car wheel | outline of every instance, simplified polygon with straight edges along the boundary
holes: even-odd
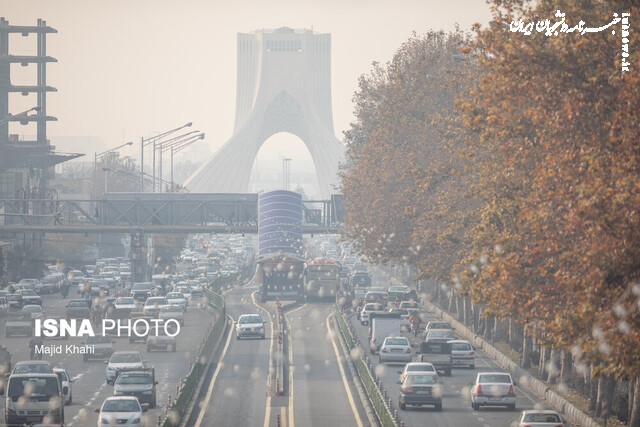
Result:
[[[151,351],[151,347],[147,346],[146,349],[147,352],[150,352]]]
[[[152,409],[156,407],[156,400],[154,397],[154,399],[151,403],[150,401],[149,407]]]
[[[265,336],[264,333],[261,337],[261,339],[263,339],[264,341],[265,337]]]
[[[236,335],[236,339],[239,340],[240,340],[240,336],[238,335]]]
[[[7,338],[11,337],[11,335],[7,330],[5,333],[5,337]]]
[[[478,410],[480,409],[480,405],[476,403],[472,403],[472,407],[474,410]]]
[[[439,403],[435,405],[435,410],[437,411],[441,411],[442,409],[442,405],[443,404]]]
[[[475,369],[475,365],[474,364],[470,364],[472,365],[469,365],[470,370],[471,369]]]
[[[72,396],[72,394],[70,394],[69,399],[67,403],[67,405],[71,405],[72,403],[72,399],[73,401]]]
[[[401,410],[406,410],[406,404],[404,403],[400,403],[400,405],[399,405]]]
[[[446,371],[445,369],[445,376],[451,376],[451,369],[447,369]]]
[[[510,404],[512,405],[508,405],[508,409],[511,411],[515,411],[516,409],[516,404]]]

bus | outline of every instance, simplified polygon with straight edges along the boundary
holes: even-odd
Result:
[[[329,258],[317,258],[310,260],[307,264],[307,268],[305,274],[305,288],[307,301],[320,300],[331,300],[335,301],[341,284],[340,271],[340,265],[335,261]]]
[[[288,300],[303,301],[305,289],[304,284],[304,274],[306,266],[305,260],[290,254],[281,253],[279,254],[271,254],[259,258],[256,267],[256,276],[259,286],[260,298],[262,302],[278,299],[283,300]]]

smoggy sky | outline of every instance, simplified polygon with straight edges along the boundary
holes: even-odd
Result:
[[[387,63],[394,53],[414,33],[423,34],[430,30],[453,30],[456,23],[466,30],[476,21],[486,26],[490,19],[489,6],[482,0],[283,0],[269,1],[245,0],[2,0],[0,14],[12,25],[36,25],[39,18],[59,32],[47,36],[47,54],[58,59],[47,66],[47,84],[58,89],[47,96],[47,114],[59,119],[48,124],[48,135],[57,151],[85,153],[85,161],[92,161],[95,153],[171,129],[191,121],[193,128],[206,133],[206,139],[189,147],[189,154],[201,160],[221,146],[232,135],[235,112],[236,80],[236,34],[285,26],[297,29],[311,29],[319,33],[330,33],[332,40],[332,94],[335,134],[339,140],[353,118],[352,97],[357,88],[358,77],[369,72],[373,62]],[[290,135],[281,134],[272,137],[264,144],[260,154],[295,158],[308,152],[300,140]],[[10,37],[9,53],[15,55],[34,55],[36,51],[36,36],[23,37],[18,34]],[[11,84],[36,85],[36,65],[25,67],[15,64],[11,70]],[[16,114],[36,105],[35,95],[24,96],[10,95],[10,112]],[[23,126],[11,123],[10,132],[27,138],[36,133],[34,125]],[[122,155],[140,156],[140,143],[120,151]]]

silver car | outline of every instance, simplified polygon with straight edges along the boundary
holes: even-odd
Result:
[[[244,314],[239,317],[235,327],[236,331],[236,337],[238,340],[242,337],[258,337],[264,340],[265,336],[265,322],[259,314]]]
[[[146,363],[138,351],[118,351],[114,352],[107,363],[105,375],[106,375],[106,380],[108,384],[113,384],[119,372],[144,369]]]
[[[379,363],[408,363],[412,361],[412,350],[408,338],[398,336],[400,337],[386,337],[381,346],[379,352]]]
[[[451,345],[451,351],[453,363],[454,367],[464,366],[473,369],[475,368],[475,351],[473,347],[469,341],[463,340],[451,340],[447,342]]]
[[[505,372],[478,372],[475,382],[472,384],[470,392],[471,405],[474,410],[479,410],[481,406],[505,406],[512,411],[516,409],[516,400],[515,387],[517,383],[513,381],[511,375]]]

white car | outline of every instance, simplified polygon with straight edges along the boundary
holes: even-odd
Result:
[[[133,311],[137,309],[137,304],[134,298],[132,297],[120,297],[115,300],[114,305],[115,309],[129,309]]]
[[[138,351],[116,351],[111,356],[108,362],[104,362],[107,364],[105,373],[107,384],[114,384],[118,371],[120,372],[130,370],[144,369],[146,363]]]
[[[149,297],[145,302],[143,310],[143,315],[148,316],[157,317],[158,314],[163,306],[168,306],[169,304],[165,297]]]
[[[370,313],[383,313],[386,311],[384,305],[380,303],[366,303],[360,313],[360,322],[362,325],[366,325],[370,324]]]
[[[392,337],[386,337],[381,346],[379,352],[379,364],[388,363],[410,363],[413,357],[410,343],[407,337],[401,336],[396,336]]]
[[[70,378],[66,369],[60,368],[53,368],[53,370],[58,376],[61,382],[62,390],[66,390],[67,392],[65,395],[63,392],[63,397],[65,405],[70,405],[72,402],[72,389],[71,384],[74,380]]]
[[[505,406],[510,410],[514,411],[516,408],[516,400],[515,387],[517,383],[513,381],[511,375],[506,372],[478,372],[475,382],[472,385],[470,391],[471,405],[474,410],[479,410],[481,406]]]
[[[519,427],[562,427],[566,425],[561,415],[557,412],[552,410],[537,410],[526,410],[521,412],[518,418],[517,425]]]
[[[259,314],[242,314],[238,319],[236,323],[236,337],[238,341],[242,337],[258,337],[264,340],[265,336],[265,322]]]
[[[143,412],[147,409],[143,409],[136,396],[110,396],[105,399],[101,407],[95,411],[99,413],[97,423],[97,427],[102,427],[106,425],[116,425],[120,427],[138,427],[148,425],[143,418]]]
[[[433,364],[429,362],[411,362],[406,364],[403,370],[398,372],[400,376],[397,383],[401,385],[409,372],[432,373],[436,375],[439,378],[437,371]]]
[[[451,345],[451,351],[453,363],[453,367],[460,366],[465,366],[474,369],[475,367],[475,351],[473,347],[469,341],[463,340],[451,340],[447,342]]]
[[[187,304],[187,300],[182,292],[170,292],[165,295],[166,300],[169,304],[170,305],[174,305],[178,306],[184,311],[186,311]]]

